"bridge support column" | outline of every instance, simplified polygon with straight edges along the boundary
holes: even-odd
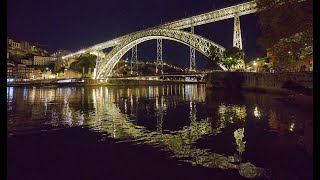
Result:
[[[156,68],[156,72],[157,74],[160,70],[161,75],[163,72],[163,65],[162,50],[162,39],[157,39],[157,57]]]
[[[135,45],[132,49],[131,65],[131,74],[133,74],[134,69],[137,73],[138,75],[138,67],[137,52],[137,45]]]
[[[233,43],[233,47],[237,47],[241,49],[242,49],[242,40],[241,33],[240,22],[240,18],[238,14],[237,13],[234,17],[234,28]]]
[[[193,71],[197,70],[196,69],[195,53],[195,48],[191,47],[190,48],[190,69],[188,70]],[[191,29],[191,33],[194,34],[194,27],[192,24]]]
[[[97,56],[96,62],[96,66],[93,71],[94,71],[93,74],[94,79],[98,78],[95,76],[97,76],[96,72],[101,68],[101,64],[104,58],[104,52],[102,51],[96,51],[93,53],[92,54]]]

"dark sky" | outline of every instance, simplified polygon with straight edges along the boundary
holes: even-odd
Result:
[[[14,39],[38,43],[45,46],[42,47],[52,53],[60,49],[75,51],[131,32],[158,25],[162,22],[168,22],[180,19],[186,17],[237,4],[246,1],[242,0],[137,0],[90,0],[86,1],[74,0],[8,0],[8,36]],[[257,45],[256,40],[260,33],[257,21],[257,15],[251,14],[240,17],[243,43],[243,48],[249,59],[265,56],[265,52]],[[232,46],[233,30],[233,19],[230,19],[195,27],[195,33],[205,37],[227,48]],[[163,40],[163,59],[166,61],[172,61],[185,66],[189,66],[189,47],[172,41]],[[156,59],[156,40],[152,40],[138,45],[138,59],[149,61]],[[206,59],[201,53],[196,53],[197,66],[202,67]],[[131,53],[127,53],[124,58],[128,57],[131,58]]]

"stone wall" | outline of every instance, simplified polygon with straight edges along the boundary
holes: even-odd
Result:
[[[296,91],[303,93],[305,93],[301,91],[306,91],[310,94],[313,88],[313,74],[304,72],[298,73],[265,73],[243,72],[216,72],[208,74],[207,88],[215,89],[216,88],[226,88],[232,90],[239,90],[243,89],[252,90],[256,90],[268,92],[275,91],[273,92],[293,93]]]

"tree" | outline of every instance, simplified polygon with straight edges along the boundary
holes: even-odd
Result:
[[[225,53],[225,57],[231,57],[236,60],[241,60],[241,59],[243,60],[245,55],[244,51],[241,49],[236,47],[232,47],[228,49],[227,49]]]
[[[94,67],[95,69],[96,63],[96,57],[95,55],[87,54],[83,54],[77,59],[78,60],[74,62],[70,65],[70,69],[71,69],[78,72],[82,73],[82,68],[84,67],[86,71],[89,68],[93,69]]]
[[[238,64],[242,62],[239,62],[244,60],[244,58],[245,54],[243,50],[236,47],[232,47],[228,49],[227,49],[224,56],[225,58],[225,60],[221,63],[226,66],[226,68],[230,71],[232,66]]]
[[[55,66],[55,63],[53,62],[51,62],[48,66],[51,71],[53,71]]]
[[[296,63],[300,64],[298,62],[292,61],[292,57],[294,60],[305,59],[309,59],[312,55],[313,33],[313,0],[257,0],[257,6],[259,13],[259,22],[260,28],[262,32],[262,36],[259,38],[258,42],[264,49],[270,48],[271,51],[274,57],[275,63],[281,64],[281,63],[276,61],[283,61],[282,65],[283,64]],[[302,52],[304,52],[304,56],[301,56]]]
[[[57,73],[59,70],[60,69],[62,68],[60,67],[65,67],[66,65],[66,60],[62,59],[63,58],[58,58],[55,62],[54,69]]]
[[[149,66],[144,63],[139,70],[143,75],[153,74],[152,73],[152,72],[149,68]]]
[[[215,69],[213,68],[220,66],[218,65],[222,63],[223,55],[220,54],[222,53],[220,53],[218,48],[214,46],[210,46],[210,54],[208,58],[208,61],[206,63],[205,68],[210,70]]]

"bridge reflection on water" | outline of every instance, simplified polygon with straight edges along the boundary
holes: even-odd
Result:
[[[243,156],[248,142],[252,152],[252,145],[249,140],[256,143],[259,138],[251,133],[252,128],[262,130],[260,126],[264,126],[265,131],[259,134],[274,133],[293,133],[297,136],[303,128],[303,122],[300,114],[292,114],[291,109],[278,110],[281,104],[275,104],[274,100],[267,95],[235,95],[222,92],[206,92],[205,85],[168,85],[166,86],[131,87],[113,87],[79,88],[72,87],[56,88],[19,88],[7,87],[7,94],[8,131],[9,135],[25,133],[39,129],[51,129],[75,126],[83,126],[88,127],[93,131],[99,132],[104,135],[100,142],[110,137],[120,142],[132,142],[136,144],[149,145],[167,152],[171,156],[181,161],[212,168],[229,169],[235,169],[243,176],[249,178],[267,175],[267,171],[252,164]],[[215,138],[219,139],[220,135],[229,140],[219,146],[227,146],[222,153],[221,148],[208,145],[214,143]]]

